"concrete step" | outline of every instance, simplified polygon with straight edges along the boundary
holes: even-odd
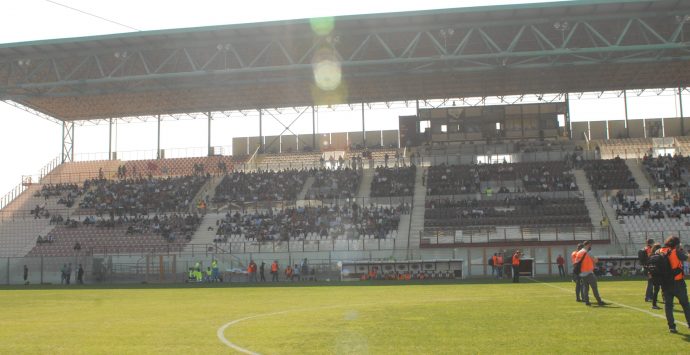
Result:
[[[298,200],[304,200],[305,198],[307,193],[312,186],[315,180],[314,176],[310,176],[306,180],[302,189],[299,193],[296,198]]]
[[[371,186],[373,179],[375,171],[374,169],[363,169],[362,178],[358,190],[357,197],[365,198],[365,202],[370,197],[371,191]]]
[[[422,178],[426,173],[426,168],[422,167],[418,167],[415,178],[415,184],[413,200],[413,208],[410,223],[410,229],[408,237],[406,241],[402,247],[408,248],[408,259],[414,255],[414,250],[419,250],[420,238],[419,234],[424,229],[424,214],[426,195],[426,187],[422,183]]]
[[[207,213],[203,218],[199,227],[192,237],[190,244],[213,244],[213,240],[215,239],[217,227],[215,222],[225,217],[225,213]],[[192,246],[191,245],[186,247],[186,251],[191,250]],[[213,230],[208,230],[209,226],[213,228]]]
[[[652,185],[649,180],[647,176],[642,169],[641,165],[637,159],[626,159],[625,162],[632,174],[640,189],[644,194],[648,193]]]
[[[576,169],[572,171],[576,181],[576,183],[583,194],[585,204],[588,210],[591,222],[594,226],[598,226],[602,219],[604,215],[604,210],[603,212],[599,204],[599,203],[594,195],[588,180],[587,179],[584,170],[580,169]]]

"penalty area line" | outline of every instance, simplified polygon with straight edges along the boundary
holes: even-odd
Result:
[[[603,301],[625,308],[643,313],[661,319],[666,320],[665,315],[654,313],[650,311],[613,301],[609,299],[602,298]],[[558,286],[543,282],[530,277],[526,277],[531,281],[563,291],[570,294],[572,291],[568,289]],[[679,323],[683,325],[688,326],[688,324],[682,321],[676,320],[676,323]]]

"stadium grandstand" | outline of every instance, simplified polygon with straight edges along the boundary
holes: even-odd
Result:
[[[0,200],[0,282],[19,283],[22,265],[43,270],[40,282],[59,283],[58,270],[66,262],[84,264],[89,282],[184,281],[191,265],[219,260],[228,275],[246,269],[251,259],[276,260],[287,266],[307,257],[316,272],[336,278],[338,262],[434,260],[463,260],[459,274],[449,269],[415,272],[441,278],[489,276],[491,254],[521,249],[533,263],[530,274],[557,275],[556,254],[568,255],[578,241],[591,240],[609,255],[634,257],[646,239],[675,234],[686,240],[690,234],[690,141],[683,106],[690,80],[690,2],[605,0],[544,3],[392,13],[139,32],[0,45],[0,99],[61,125],[61,156]],[[161,125],[184,118],[204,126],[203,149],[196,156],[175,157],[161,146]],[[155,151],[132,160],[112,144],[114,126],[142,120],[154,128]],[[601,117],[577,121],[571,120],[571,102],[585,95],[613,95],[625,104],[625,119]],[[635,118],[628,109],[628,97],[646,93],[674,96],[678,115]],[[97,159],[79,159],[74,148],[86,124],[108,126],[107,153]],[[214,146],[215,126],[234,116],[258,132],[232,138],[231,147]],[[362,129],[318,129],[318,116],[339,109]],[[395,129],[377,123],[371,109],[405,108],[407,113],[395,116]],[[288,115],[288,123],[274,117]]]

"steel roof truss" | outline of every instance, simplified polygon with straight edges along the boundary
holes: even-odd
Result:
[[[190,55],[188,50],[186,49],[188,48],[183,48],[183,51],[188,62],[191,67],[192,71],[197,71],[197,66],[195,62]]]
[[[439,55],[443,56],[447,55],[447,51],[445,47],[439,43],[436,39],[429,31],[425,31],[425,33],[429,39],[430,39]]]
[[[249,63],[248,67],[253,68],[254,66],[259,60],[268,50],[272,45],[275,42],[272,40],[268,42],[253,60]]]
[[[635,18],[636,22],[638,22],[641,27],[647,31],[642,32],[644,33],[648,33],[652,35],[654,37],[661,43],[668,43],[668,41],[655,30],[650,26],[643,20],[639,18]]]
[[[366,47],[372,35],[370,34],[371,35],[367,35],[365,39],[361,42],[355,50],[350,56],[348,60],[350,61],[354,61],[358,56],[361,51]]]

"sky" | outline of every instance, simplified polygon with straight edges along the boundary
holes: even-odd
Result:
[[[0,23],[0,43],[5,43],[129,32],[140,30],[152,30],[344,15],[537,2],[545,1],[513,1],[413,0],[382,1],[360,0],[336,1],[293,0],[289,1],[260,1],[202,0],[188,1],[166,0],[98,0],[23,0],[3,2],[3,19]],[[23,175],[36,176],[43,166],[61,154],[61,126],[0,102],[0,129],[5,133],[0,140],[0,197],[19,184]],[[200,155],[206,144],[206,123],[201,120],[181,120],[162,123],[160,147],[166,149],[166,157],[193,155]],[[120,122],[114,127],[113,148],[122,159],[152,158],[156,147],[156,122],[124,123]],[[77,126],[75,132],[75,155],[78,160],[105,159],[108,149],[108,125]],[[622,99],[612,95],[603,100],[571,100],[571,116],[574,120],[621,119],[625,116]],[[224,146],[224,153],[228,155],[233,136],[259,135],[257,119],[238,117],[213,120],[212,146]],[[677,98],[669,93],[658,96],[629,97],[630,118],[677,116],[678,107]],[[361,112],[345,110],[326,112],[319,112],[317,125],[319,132],[336,132],[361,130]],[[366,110],[367,130],[397,129],[397,115],[414,114],[414,109],[404,107],[392,110],[380,107]],[[263,135],[278,135],[282,130],[282,125],[272,118],[264,116]],[[311,132],[311,119],[297,120],[295,128],[298,133]],[[298,115],[294,113],[276,117],[285,125]]]

